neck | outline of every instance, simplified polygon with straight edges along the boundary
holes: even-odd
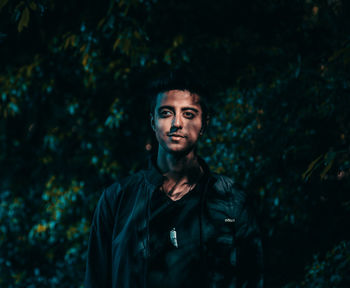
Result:
[[[177,181],[184,178],[188,179],[188,183],[193,181],[190,181],[196,179],[198,175],[202,173],[202,169],[198,162],[198,158],[193,149],[189,153],[178,155],[169,153],[159,146],[157,158],[157,164],[161,172],[165,176],[170,180]]]

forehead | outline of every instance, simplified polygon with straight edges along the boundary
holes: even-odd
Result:
[[[177,107],[177,106],[181,107],[185,106],[190,107],[190,106],[195,107],[200,109],[201,108],[200,103],[200,96],[196,94],[190,93],[189,91],[185,90],[172,90],[161,93],[160,92],[157,96],[156,103],[156,107],[165,106],[172,106]]]

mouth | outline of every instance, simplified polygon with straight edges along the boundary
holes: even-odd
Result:
[[[168,135],[171,141],[175,141],[176,143],[180,141],[185,138],[183,135],[175,134],[170,134]]]
[[[169,137],[178,138],[186,138],[182,135],[178,134],[168,134]]]

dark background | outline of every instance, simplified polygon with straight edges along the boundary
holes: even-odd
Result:
[[[350,1],[342,0],[186,1],[132,0],[110,1],[0,0],[0,287],[81,287],[84,275],[88,236],[93,211],[102,189],[117,180],[141,168],[147,155],[157,147],[149,125],[148,102],[144,92],[148,82],[165,71],[183,67],[196,73],[206,85],[214,113],[208,130],[198,151],[214,171],[231,176],[243,185],[252,197],[262,230],[265,255],[266,287],[350,287],[350,243],[349,239],[350,193],[349,184],[350,162],[350,78]]]

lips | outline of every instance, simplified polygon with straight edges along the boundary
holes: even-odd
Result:
[[[169,137],[179,137],[184,138],[184,136],[183,135],[175,134],[168,134]]]

